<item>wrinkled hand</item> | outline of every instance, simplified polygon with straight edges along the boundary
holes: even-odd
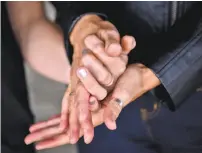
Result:
[[[106,97],[108,92],[112,89],[115,83],[118,78],[125,70],[127,62],[127,55],[135,46],[135,41],[133,37],[127,36],[123,37],[120,44],[120,37],[118,32],[114,26],[110,22],[101,20],[100,18],[94,15],[84,16],[81,20],[80,19],[74,28],[70,36],[70,40],[74,48],[73,60],[70,79],[70,83],[62,101],[61,122],[59,131],[63,131],[68,128],[70,135],[70,142],[73,144],[77,142],[79,138],[79,129],[81,128],[84,133],[84,139],[86,143],[90,143],[94,135],[94,131],[91,116],[89,109],[89,100],[92,104],[96,100],[95,104],[99,105],[98,104],[97,100],[102,100]],[[78,68],[85,65],[86,71]],[[87,79],[84,79],[87,74],[88,74]],[[77,73],[80,78],[77,77]],[[79,83],[81,79],[82,83]]]
[[[124,107],[134,100],[136,99],[146,92],[159,85],[160,83],[158,79],[153,72],[142,64],[133,64],[128,66],[128,67],[122,76],[118,80],[116,85],[111,95],[108,96],[103,102],[103,104],[99,110],[99,111],[92,113],[92,123],[94,127],[95,127],[108,121],[110,122],[106,124],[115,124],[115,121],[119,115],[122,109]],[[26,137],[25,140],[26,143],[30,143],[40,141],[35,147],[40,150],[40,149],[51,148],[70,143],[70,131],[68,130],[61,133],[61,131],[58,131],[58,125],[60,121],[60,117],[56,117],[44,122],[38,123],[30,127],[31,134]],[[123,101],[123,106],[122,106],[117,103],[117,99]],[[80,138],[83,134],[82,129],[80,131]]]

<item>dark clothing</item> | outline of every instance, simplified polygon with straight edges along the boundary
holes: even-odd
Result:
[[[129,54],[129,63],[140,62],[151,68],[163,84],[154,90],[155,95],[161,102],[166,103],[171,110],[175,110],[196,88],[202,84],[202,8],[202,4],[199,2],[164,2],[159,1],[157,2],[54,2],[53,4],[56,6],[58,14],[58,22],[62,27],[65,36],[68,36],[68,32],[71,32],[72,24],[74,24],[80,16],[86,13],[93,13],[91,12],[99,13],[100,16],[104,15],[114,24],[122,35],[129,34],[135,37],[137,44],[136,49]],[[70,48],[67,53],[71,56],[72,52]],[[69,46],[68,41],[67,44]]]
[[[1,18],[2,16],[1,23],[2,23],[1,28],[2,35],[1,39],[2,39],[1,45],[2,45],[1,51],[2,57],[1,56],[2,62],[2,74],[1,78],[2,88],[2,94],[1,101],[2,109],[1,107],[2,113],[2,133],[1,137],[2,153],[33,153],[34,149],[32,145],[28,146],[24,143],[24,138],[29,132],[28,130],[30,125],[33,123],[33,117],[29,108],[27,92],[24,73],[23,62],[20,52],[20,50],[14,38],[8,18],[7,11],[4,3],[2,3]]]
[[[57,9],[58,15],[57,21],[63,29],[68,53],[71,60],[72,51],[68,41],[68,35],[80,16],[87,13],[94,13],[111,21],[117,28],[122,35],[129,34],[134,36],[137,42],[137,47],[129,54],[129,63],[140,62],[152,69],[163,84],[152,91],[155,91],[144,95],[137,100],[126,107],[120,115],[117,122],[117,130],[113,131],[109,131],[103,124],[95,129],[95,136],[93,142],[87,145],[81,139],[78,144],[80,153],[109,153],[113,152],[120,153],[178,153],[202,153],[202,95],[201,91],[196,92],[196,88],[202,86],[202,7],[200,2],[159,2],[53,2]],[[145,109],[151,111],[153,107],[154,101],[161,105],[155,112],[146,113]],[[175,112],[172,112],[164,106],[165,102],[170,109],[174,110],[180,105]]]
[[[154,103],[156,99],[149,93],[143,96],[134,102],[129,104],[121,113],[117,121],[117,129],[113,131],[108,130],[104,124],[100,126],[95,128],[95,135],[93,140],[91,144],[86,145],[83,140],[84,139],[79,140],[78,146],[80,153],[113,153],[111,152],[120,153],[202,153],[202,120],[201,116],[202,100],[202,91],[197,91],[199,92],[195,92],[182,103],[184,103],[177,111],[173,112],[169,111],[166,107],[159,107],[156,111],[148,113],[148,117],[144,113],[143,108],[151,111]]]

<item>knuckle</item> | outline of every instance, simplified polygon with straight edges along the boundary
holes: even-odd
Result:
[[[120,36],[119,32],[115,29],[111,29],[113,30],[109,30],[108,33],[109,34],[118,39],[119,40],[120,40]]]
[[[83,113],[85,114],[80,115],[79,120],[81,123],[88,122],[88,118],[87,114]]]
[[[98,32],[99,37],[103,38],[107,38],[108,37],[107,33],[108,35],[108,30],[106,29],[100,29]]]
[[[100,26],[98,26],[100,25],[95,22],[89,22],[87,28],[90,29],[95,29],[95,30],[99,29]]]
[[[91,35],[87,36],[84,40],[85,45],[87,46],[91,45],[89,46],[93,49],[98,49],[102,48],[104,44],[103,43],[99,38],[94,35]]]

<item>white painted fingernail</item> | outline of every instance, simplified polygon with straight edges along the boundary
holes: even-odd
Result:
[[[85,69],[80,69],[78,72],[81,77],[84,78],[87,76],[87,73]]]

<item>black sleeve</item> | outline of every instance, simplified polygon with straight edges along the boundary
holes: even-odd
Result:
[[[164,103],[173,111],[181,104],[184,99],[188,96],[198,87],[202,84],[202,16],[202,12],[199,10],[198,15],[194,16],[190,13],[190,20],[186,20],[180,23],[175,25],[169,34],[169,36],[172,40],[166,42],[168,46],[170,42],[174,41],[174,46],[170,45],[172,49],[168,52],[162,56],[154,64],[147,66],[152,69],[161,82],[161,85],[153,90],[158,99]],[[166,43],[165,46],[159,49],[166,49]],[[186,21],[190,22],[188,24],[184,24],[188,22]],[[192,31],[190,30],[195,29]]]
[[[64,37],[65,46],[69,60],[72,62],[73,49],[69,41],[69,35],[71,32],[74,26],[81,17],[87,14],[96,14],[102,18],[105,19],[107,18],[105,14],[110,10],[106,10],[112,8],[108,6],[111,4],[110,3],[100,2],[78,2],[74,1],[76,2],[53,2],[54,6],[55,5],[57,12],[57,22],[61,27],[63,31]]]

